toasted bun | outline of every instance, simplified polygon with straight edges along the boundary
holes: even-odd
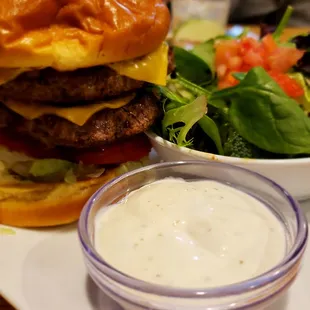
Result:
[[[7,68],[40,68],[51,67],[60,71],[67,71],[79,68],[88,67],[126,60],[142,56],[154,51],[166,37],[169,28],[170,20],[169,11],[162,0],[63,0],[1,0],[0,19],[0,67]]]
[[[98,188],[112,179],[117,175],[115,169],[109,169],[101,177],[71,184],[62,183],[54,184],[22,183],[10,182],[0,183],[0,224],[9,225],[19,227],[42,227],[53,226],[71,223],[77,220],[84,205],[87,201]]]

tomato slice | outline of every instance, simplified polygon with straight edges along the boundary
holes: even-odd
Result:
[[[45,159],[52,158],[69,160],[75,162],[80,162],[86,164],[93,164],[104,165],[124,163],[130,161],[137,161],[149,154],[151,149],[151,145],[147,137],[143,134],[138,135],[119,142],[108,145],[100,149],[84,150],[85,151],[63,148],[57,148],[49,149],[41,143],[30,138],[23,137],[2,131],[0,131],[0,144],[6,147],[11,151],[18,152],[37,159]]]
[[[130,161],[137,161],[146,156],[150,153],[151,149],[151,145],[148,139],[144,134],[140,134],[131,138],[105,146],[103,148],[96,150],[89,150],[79,153],[75,157],[76,161],[86,164],[108,165],[124,163]]]
[[[25,154],[25,155],[39,159],[50,158],[58,158],[58,159],[62,158],[60,151],[57,149],[49,149],[45,146],[39,142],[27,137],[27,138],[17,135],[19,134],[8,133],[4,131],[0,130],[0,145],[1,145],[7,148],[11,151],[13,151]]]

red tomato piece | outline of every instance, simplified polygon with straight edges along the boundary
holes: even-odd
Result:
[[[288,75],[286,74],[274,72],[269,72],[270,75],[278,84],[284,91],[287,95],[293,98],[297,98],[302,96],[304,95],[304,91],[302,87],[295,80]]]
[[[147,137],[143,134],[133,137],[129,138],[123,141],[114,143],[110,145],[105,146],[100,149],[83,151],[75,155],[76,161],[86,164],[108,165],[113,164],[119,164],[124,163],[130,161],[137,161],[149,154],[151,149],[151,145]]]
[[[269,56],[268,61],[269,66],[271,71],[282,73],[286,73],[289,70],[295,65],[297,64],[298,60],[299,60],[303,57],[304,53],[304,51],[298,50],[296,48],[286,47],[280,47],[277,49]]]
[[[269,34],[262,38],[262,44],[266,52],[269,54],[273,53],[278,47],[277,44],[274,39],[272,35],[273,34]]]
[[[62,158],[62,155],[58,149],[49,149],[44,145],[30,138],[21,137],[16,134],[4,132],[5,131],[0,131],[0,145],[7,147],[11,151],[18,152],[34,158],[40,159],[49,158],[58,158],[58,159]]]
[[[218,88],[219,90],[227,88],[232,87],[228,81],[224,80],[220,80],[218,83]]]
[[[249,37],[245,37],[240,40],[240,51],[241,55],[245,55],[246,54],[251,50],[255,50],[259,48],[260,46],[260,42],[259,42],[253,38]]]
[[[216,66],[220,65],[221,64],[227,64],[228,60],[232,57],[234,56],[238,56],[239,52],[239,45],[238,41],[234,40],[222,40],[217,43],[215,48],[216,50],[216,57],[215,55]]]
[[[258,53],[252,50],[250,50],[244,55],[243,59],[245,64],[249,65],[251,68],[260,66],[264,67],[265,62],[264,61],[263,57]]]
[[[228,61],[228,65],[229,69],[236,71],[239,71],[241,67],[243,62],[242,58],[238,56],[233,56],[235,57],[231,57]]]
[[[227,70],[227,66],[223,64],[220,64],[217,68],[217,74],[219,78],[220,79],[226,76]]]

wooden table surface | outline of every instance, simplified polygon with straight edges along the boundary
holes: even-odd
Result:
[[[300,33],[305,33],[310,31],[310,27],[306,27],[308,28],[287,28],[283,36],[283,40],[288,39]],[[0,310],[13,310],[15,309],[11,306],[0,296]],[[258,27],[251,27],[251,30],[254,32],[258,33],[259,30]],[[1,282],[1,278],[0,280]],[[43,308],[42,310],[44,310]]]

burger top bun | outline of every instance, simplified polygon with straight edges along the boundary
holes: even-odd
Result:
[[[153,51],[165,40],[170,24],[170,17],[168,9],[162,0],[1,0],[0,11],[0,68],[40,68],[51,67],[60,71],[67,71],[131,59],[145,55]]]

